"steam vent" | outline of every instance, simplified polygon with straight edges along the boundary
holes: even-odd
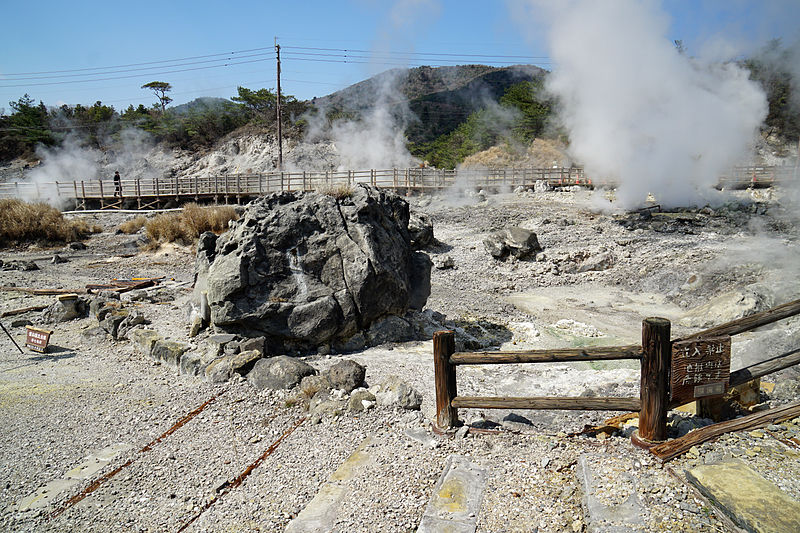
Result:
[[[265,336],[270,348],[305,349],[329,343],[341,343],[377,321],[392,315],[402,316],[410,309],[421,309],[429,297],[431,262],[427,255],[413,250],[409,230],[409,205],[396,194],[364,185],[356,185],[352,189],[329,194],[319,193],[283,192],[253,201],[230,230],[218,238],[206,233],[198,244],[197,290],[207,287],[212,324],[220,330],[250,336]]]

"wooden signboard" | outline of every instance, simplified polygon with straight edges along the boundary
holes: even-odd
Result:
[[[25,343],[27,347],[35,351],[42,353],[46,352],[50,336],[53,332],[50,330],[46,330],[30,326],[26,326],[27,332],[26,341]]]
[[[689,341],[679,341],[672,344],[671,380],[671,400],[687,403],[696,399],[722,395],[726,392],[730,375],[731,341],[730,335]]]

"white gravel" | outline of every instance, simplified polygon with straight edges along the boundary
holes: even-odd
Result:
[[[200,513],[219,487],[240,474],[305,414],[292,396],[282,392],[257,393],[242,379],[215,386],[149,361],[127,341],[113,341],[90,331],[98,324],[90,318],[52,325],[54,350],[47,355],[19,354],[4,335],[0,340],[0,472],[0,529],[7,531],[175,531],[200,512],[188,531],[282,531],[356,447],[370,436],[372,463],[354,477],[334,523],[333,531],[415,531],[448,454],[463,454],[488,470],[488,484],[478,522],[478,531],[585,531],[586,525],[575,469],[579,456],[592,452],[608,459],[597,467],[607,478],[598,497],[613,504],[634,491],[646,502],[648,515],[642,530],[723,531],[725,526],[685,485],[621,434],[609,437],[566,436],[615,413],[517,412],[463,410],[460,417],[478,427],[496,428],[496,433],[438,436],[435,449],[405,436],[408,427],[427,430],[434,411],[431,341],[381,346],[348,356],[366,365],[368,385],[395,373],[423,393],[422,417],[382,408],[297,427],[243,482]],[[439,243],[430,254],[452,256],[455,268],[434,271],[428,308],[441,312],[480,340],[509,349],[560,347],[594,342],[610,344],[636,342],[641,320],[654,307],[677,315],[721,292],[752,283],[773,284],[775,298],[786,302],[800,292],[787,262],[758,259],[796,254],[797,226],[779,223],[785,213],[775,206],[766,213],[736,210],[708,217],[689,234],[660,226],[627,229],[624,220],[591,212],[582,192],[546,192],[533,194],[489,196],[488,203],[466,196],[454,207],[448,197],[411,197],[412,207],[431,214]],[[133,215],[94,215],[107,231],[90,239],[86,252],[33,248],[0,251],[0,259],[39,259],[40,272],[0,272],[2,286],[78,288],[116,278],[165,276],[176,281],[163,291],[163,302],[137,305],[162,335],[202,349],[204,336],[189,340],[185,303],[189,293],[177,284],[192,281],[192,252],[173,246],[154,254],[135,253],[131,237],[113,233],[118,223]],[[638,395],[637,366],[594,364],[459,369],[459,390],[489,395]],[[744,433],[723,437],[670,464],[679,477],[684,468],[730,456],[745,460],[796,499],[800,499],[800,468],[797,455],[773,437]],[[46,515],[86,487],[91,478],[62,493],[49,508],[20,511],[17,503],[50,481],[61,478],[88,455],[118,442],[132,445],[97,475],[134,461],[88,497],[53,520]],[[545,251],[533,261],[494,262],[483,249],[482,239],[491,229],[518,224],[536,231]],[[740,360],[755,356],[743,348],[771,346],[775,335],[797,337],[800,321],[793,320],[783,329],[754,334],[760,342],[741,342]],[[0,311],[52,301],[53,297],[0,290]],[[139,450],[205,401],[222,392],[204,411],[143,454]],[[616,262],[606,270],[577,273],[577,263],[602,252],[611,254]],[[742,253],[764,233],[784,248]],[[322,371],[340,355],[306,357],[307,361]],[[55,266],[45,260],[57,251],[71,262]],[[25,328],[15,327],[10,332],[21,342]],[[795,436],[790,426],[774,433]],[[795,379],[796,373],[784,372],[777,378]],[[39,319],[35,312],[17,318]],[[766,469],[779,460],[781,469]],[[675,336],[687,330],[673,326]],[[648,300],[650,293],[665,299]]]

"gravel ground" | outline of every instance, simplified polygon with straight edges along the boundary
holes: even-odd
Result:
[[[424,394],[421,415],[383,408],[297,426],[241,484],[227,492],[223,484],[239,475],[305,415],[287,392],[257,393],[242,379],[216,386],[157,364],[140,354],[129,341],[114,341],[96,331],[97,322],[89,318],[43,325],[38,312],[2,320],[5,326],[22,317],[55,330],[47,355],[19,354],[6,338],[0,342],[0,447],[0,529],[8,531],[175,531],[199,514],[186,531],[282,531],[349,455],[369,437],[370,464],[355,474],[333,526],[334,531],[415,531],[448,455],[461,453],[487,470],[488,479],[477,531],[582,531],[586,528],[576,467],[581,457],[592,457],[605,480],[596,497],[615,504],[635,491],[646,504],[641,531],[724,531],[727,525],[682,481],[683,469],[729,457],[744,460],[796,499],[800,499],[800,460],[789,439],[797,436],[797,424],[785,424],[762,432],[740,432],[700,446],[665,467],[631,444],[627,435],[569,436],[616,413],[584,412],[460,410],[460,416],[474,427],[494,430],[481,434],[433,436],[428,422],[434,413],[430,340],[386,345],[347,355],[365,365],[370,386],[395,373]],[[783,207],[773,200],[733,208],[659,215],[610,215],[594,213],[584,191],[490,195],[486,203],[475,197],[411,197],[412,208],[431,214],[439,243],[429,251],[435,260],[449,254],[456,267],[434,271],[428,308],[442,313],[485,343],[515,349],[638,342],[641,318],[660,309],[674,321],[673,336],[690,330],[676,323],[683,313],[725,291],[753,285],[778,304],[797,297],[797,230]],[[110,214],[89,215],[106,230],[88,240],[86,250],[39,248],[0,251],[0,260],[36,259],[41,271],[0,271],[0,286],[74,288],[118,278],[166,276],[158,303],[139,303],[139,308],[162,335],[202,351],[206,334],[189,340],[186,317],[193,262],[192,251],[172,245],[154,253],[137,253],[134,237],[114,233],[119,223],[134,215]],[[637,365],[582,364],[459,369],[459,391],[490,395],[638,395]],[[87,456],[117,442],[132,446],[97,474],[65,490],[46,508],[20,511],[17,504],[46,483],[61,478]],[[495,262],[483,249],[482,240],[490,230],[517,224],[536,231],[544,250],[534,261]],[[735,338],[734,363],[772,356],[776,347],[797,346],[800,320]],[[132,460],[98,490],[54,519],[47,515],[98,477]],[[51,302],[53,298],[0,289],[0,311]],[[191,411],[216,396],[202,412],[146,452],[139,451]],[[603,270],[578,272],[580,263],[603,253],[612,258]],[[305,359],[321,371],[337,361],[340,355],[312,355]],[[436,443],[433,447],[406,436],[407,429],[425,429]],[[798,386],[788,392],[771,399],[772,403],[797,399]],[[796,372],[785,371],[774,378],[795,383]],[[70,260],[54,266],[48,260],[56,252]],[[18,326],[9,329],[20,343],[25,329]]]

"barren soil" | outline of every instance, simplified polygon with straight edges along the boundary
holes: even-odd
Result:
[[[726,524],[680,481],[683,468],[702,463],[704,453],[736,454],[744,443],[706,445],[693,457],[673,462],[674,477],[645,452],[631,447],[628,430],[603,438],[567,436],[617,413],[552,411],[524,412],[461,410],[459,416],[474,427],[496,431],[459,436],[433,434],[429,423],[434,417],[432,342],[427,340],[378,346],[358,353],[306,356],[306,361],[321,370],[346,356],[366,365],[369,386],[395,373],[423,394],[422,415],[380,408],[310,424],[307,420],[286,436],[240,485],[227,492],[223,485],[245,471],[305,414],[288,392],[257,392],[241,379],[216,386],[153,362],[127,341],[114,341],[99,330],[93,317],[45,325],[37,312],[1,319],[18,343],[24,343],[24,327],[10,324],[21,318],[54,331],[48,354],[19,353],[4,333],[0,339],[0,460],[0,529],[11,531],[175,531],[198,515],[186,531],[281,531],[307,504],[336,469],[368,437],[369,462],[354,474],[331,522],[332,531],[415,531],[448,455],[461,453],[488,470],[488,479],[477,531],[580,531],[586,528],[575,464],[579,457],[596,452],[607,461],[611,499],[636,490],[647,504],[639,530],[722,531]],[[733,302],[754,301],[751,312],[798,298],[798,230],[790,209],[780,202],[781,191],[740,191],[729,208],[605,215],[590,210],[589,191],[490,194],[485,201],[474,195],[410,196],[411,208],[431,215],[438,244],[427,250],[436,263],[449,254],[455,267],[434,270],[428,308],[444,314],[486,348],[523,349],[640,343],[641,320],[648,316],[664,316],[673,322],[673,337],[712,325],[733,308],[730,300],[698,313],[693,310],[733,291],[746,291]],[[107,213],[87,215],[106,230],[88,240],[86,251],[40,247],[0,251],[0,260],[35,259],[40,271],[0,271],[0,311],[50,303],[54,298],[10,290],[7,286],[76,289],[117,278],[166,276],[153,301],[135,303],[160,334],[204,351],[209,331],[190,340],[187,318],[194,259],[192,250],[172,245],[155,252],[139,252],[134,237],[115,233],[119,224],[134,215]],[[495,396],[638,396],[639,363],[595,363],[483,366],[458,371],[459,394]],[[734,338],[732,370],[797,348],[800,333],[798,317]],[[518,225],[535,231],[544,250],[531,260],[495,261],[481,243],[491,230]],[[53,486],[48,504],[27,508],[20,502],[114,443],[125,445],[102,469],[63,488]],[[797,398],[797,371],[787,370],[769,377],[784,394],[760,399],[776,404]],[[132,460],[109,481],[57,517],[49,515],[96,478]],[[796,456],[778,482],[796,500],[800,492],[800,469]],[[216,398],[203,411],[148,450],[140,450],[210,398]],[[429,435],[431,445],[406,436],[408,429]],[[55,252],[70,261],[60,265],[49,262]],[[753,465],[762,459],[756,454],[741,457]],[[673,426],[690,415],[672,413]]]

